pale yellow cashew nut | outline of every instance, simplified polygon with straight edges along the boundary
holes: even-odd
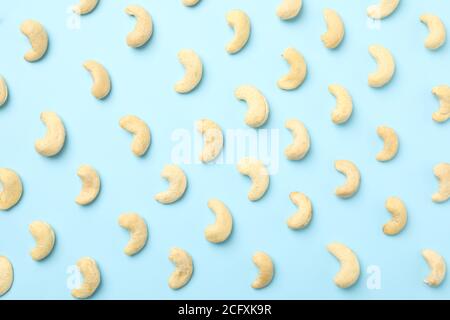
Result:
[[[47,131],[44,137],[35,141],[35,150],[40,154],[47,157],[51,157],[57,155],[62,149],[64,145],[66,136],[64,124],[58,115],[54,112],[41,112],[40,117],[41,121],[46,125]]]
[[[310,137],[308,131],[302,122],[296,119],[290,119],[285,122],[285,128],[291,131],[293,137],[293,141],[284,151],[286,157],[290,160],[300,160],[304,158],[307,154],[310,148]]]
[[[437,122],[443,122],[447,121],[450,117],[450,87],[446,85],[439,85],[441,86],[437,86],[432,89],[432,93],[439,99],[440,105],[438,110],[432,114],[432,119]]]
[[[292,90],[298,88],[304,81],[306,77],[307,71],[307,66],[304,58],[301,53],[294,48],[290,47],[283,52],[282,56],[287,62],[290,66],[290,72],[280,78],[277,83],[278,87],[284,90]]]
[[[7,210],[11,208],[18,203],[22,195],[23,188],[21,180],[17,173],[10,169],[4,168],[0,168],[0,182],[2,187],[0,193],[0,210]]]
[[[398,152],[399,146],[399,141],[398,136],[395,131],[391,128],[386,126],[379,126],[377,129],[377,133],[380,138],[384,141],[384,146],[382,150],[377,154],[376,159],[382,162],[388,161],[394,158]]]
[[[233,219],[231,214],[229,210],[223,202],[217,199],[210,199],[208,202],[208,206],[211,210],[216,216],[216,220],[214,224],[208,225],[205,230],[205,238],[210,242],[215,243],[219,243],[223,242],[228,239],[232,231]]]
[[[350,287],[356,283],[359,277],[360,273],[360,266],[358,258],[354,252],[349,248],[345,244],[335,242],[331,243],[327,246],[327,250],[336,257],[340,264],[340,268],[339,272],[335,275],[334,280],[335,284],[339,287],[344,289]]]
[[[377,70],[374,72],[369,74],[368,78],[368,82],[369,86],[377,88],[385,85],[390,82],[395,72],[395,61],[390,51],[382,46],[380,45],[370,45],[369,48],[369,52],[375,60],[378,66]]]
[[[405,205],[401,199],[397,197],[389,197],[386,201],[385,206],[387,210],[391,213],[392,217],[383,227],[383,232],[387,235],[395,235],[401,232],[404,228],[407,222],[407,210]]]
[[[185,174],[181,168],[176,165],[172,164],[164,166],[160,176],[168,180],[169,186],[167,190],[159,193],[154,196],[155,200],[163,204],[168,204],[172,203],[176,201],[182,197],[186,189],[187,185],[187,179]]]
[[[52,251],[55,243],[55,235],[54,231],[51,226],[47,223],[42,221],[33,221],[29,226],[29,231],[35,240],[36,246],[29,252],[33,260],[38,261],[45,259]]]
[[[143,156],[147,151],[149,147],[151,140],[151,133],[149,128],[147,124],[141,119],[136,116],[132,115],[128,115],[121,118],[119,122],[120,127],[134,135],[132,142],[131,147],[132,152],[137,156]]]
[[[446,29],[444,24],[438,16],[430,14],[424,14],[420,17],[420,21],[424,23],[429,28],[429,33],[425,41],[425,47],[431,50],[435,50],[441,47],[445,43],[446,39]]]
[[[97,265],[95,260],[89,257],[83,257],[77,261],[77,266],[82,276],[83,280],[79,288],[76,288],[71,291],[72,296],[79,299],[83,299],[88,298],[94,294],[97,289],[99,285],[101,280],[101,276],[100,271]]]
[[[370,18],[375,19],[382,19],[392,14],[396,9],[399,4],[400,0],[380,0],[378,4],[369,6],[367,9],[367,14]]]
[[[195,89],[201,80],[203,71],[203,67],[202,62],[199,56],[192,50],[187,49],[179,50],[178,56],[179,62],[184,66],[185,70],[185,74],[183,78],[177,82],[174,86],[174,90],[179,93],[188,93]]]
[[[255,87],[250,85],[240,85],[235,91],[235,96],[237,99],[245,101],[248,105],[248,109],[245,118],[245,122],[249,127],[257,128],[263,125],[267,121],[269,114],[269,107],[266,99],[262,93]]]
[[[298,192],[291,192],[289,196],[292,203],[298,207],[298,210],[287,220],[287,224],[289,228],[294,229],[302,229],[308,226],[312,218],[312,204],[309,198],[305,194]]]
[[[11,263],[8,258],[4,256],[0,256],[0,296],[2,296],[7,293],[10,289],[12,285],[14,276],[13,267]]]
[[[152,19],[150,15],[143,7],[136,5],[130,5],[125,8],[125,11],[128,15],[136,17],[136,22],[134,30],[130,32],[127,36],[126,41],[128,46],[135,48],[140,47],[147,43],[152,35],[153,29],[153,24]]]
[[[347,179],[345,184],[335,189],[335,194],[342,198],[347,198],[351,197],[358,191],[360,184],[361,177],[358,169],[355,164],[347,160],[335,160],[335,169],[345,175]]]
[[[110,77],[107,70],[99,63],[93,60],[86,60],[83,65],[84,67],[91,75],[93,82],[91,89],[91,92],[94,97],[98,99],[102,99],[106,97],[110,92],[111,88],[111,84]]]
[[[130,256],[134,255],[143,249],[147,242],[148,236],[148,230],[147,225],[145,221],[139,214],[135,213],[124,213],[119,216],[118,222],[120,226],[128,230],[130,234],[130,239],[128,243],[124,249],[124,253]]]
[[[182,0],[183,5],[187,6],[189,7],[194,6],[201,0]]]
[[[8,98],[8,89],[7,84],[4,78],[0,76],[0,107],[3,106],[6,102]]]
[[[347,89],[342,86],[337,84],[333,84],[328,87],[329,92],[336,98],[336,105],[334,109],[331,114],[331,118],[334,124],[342,124],[348,121],[352,114],[353,110],[353,105],[352,98]]]
[[[81,190],[79,194],[75,200],[77,204],[82,205],[87,205],[91,203],[96,199],[98,195],[100,190],[101,184],[100,178],[96,170],[92,167],[88,165],[81,165],[78,169],[77,174],[82,182],[82,186]]]
[[[84,15],[89,13],[93,11],[96,7],[98,3],[99,0],[80,0],[78,4],[73,7],[73,11],[78,14],[80,15]]]
[[[269,285],[273,279],[274,273],[274,266],[272,260],[269,255],[260,251],[256,251],[252,258],[253,262],[259,270],[258,276],[253,282],[251,286],[255,289],[261,289]]]
[[[175,265],[175,269],[169,278],[168,283],[169,287],[174,290],[179,289],[186,285],[190,280],[192,276],[193,270],[193,263],[192,258],[185,250],[178,248],[172,248],[169,255],[169,260]]]
[[[424,279],[424,283],[432,287],[436,287],[440,285],[445,278],[446,274],[446,263],[444,258],[435,251],[430,249],[422,250],[422,255],[430,268],[430,272],[428,276]]]
[[[235,34],[233,38],[226,46],[226,51],[230,54],[234,54],[238,52],[243,49],[247,42],[250,36],[251,28],[250,20],[246,13],[241,10],[232,10],[227,13],[226,18],[228,25],[233,29]]]
[[[269,186],[270,180],[269,173],[262,161],[252,158],[243,158],[238,162],[237,167],[238,171],[243,175],[247,176],[251,179],[252,183],[251,187],[248,193],[248,199],[251,201],[256,201],[263,197],[267,190]]]
[[[299,13],[302,7],[302,0],[282,0],[282,1],[278,6],[276,12],[277,16],[281,19],[283,20],[287,20],[295,18]]]
[[[42,24],[34,20],[25,20],[20,27],[21,31],[28,39],[32,48],[25,54],[24,59],[29,62],[34,62],[40,60],[45,54],[47,50],[48,46],[48,36],[46,31]]]
[[[432,201],[439,203],[447,201],[450,197],[450,164],[446,163],[438,163],[433,169],[434,174],[437,178],[439,181],[439,189],[436,193],[432,195]]]
[[[323,34],[322,33],[321,39],[325,46],[330,49],[333,49],[339,46],[342,41],[344,37],[345,32],[345,28],[342,19],[336,11],[331,9],[324,9],[323,13],[324,15],[324,19],[326,23],[327,27],[327,31]]]
[[[208,119],[202,119],[197,122],[197,129],[199,133],[203,135],[204,145],[199,157],[202,162],[206,163],[211,161],[215,159],[220,153],[223,147],[223,134],[221,129],[219,125],[213,121]]]

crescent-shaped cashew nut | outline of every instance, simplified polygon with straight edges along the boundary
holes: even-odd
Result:
[[[100,178],[96,170],[92,167],[88,165],[81,165],[78,169],[77,174],[82,182],[82,186],[81,190],[79,194],[75,200],[77,204],[82,205],[87,205],[94,201],[97,197],[99,193],[101,185]]]
[[[73,7],[73,11],[78,14],[81,15],[87,14],[93,11],[96,7],[98,3],[98,0],[80,0],[78,4]]]
[[[124,249],[124,253],[130,256],[134,255],[140,251],[146,244],[148,236],[148,230],[147,225],[145,221],[139,214],[135,213],[124,213],[119,216],[118,222],[120,226],[128,230],[130,234],[130,239],[127,245]]]
[[[2,296],[8,292],[12,285],[14,276],[13,273],[13,267],[11,263],[8,258],[4,256],[0,256],[0,296]]]
[[[282,0],[282,1],[277,8],[276,13],[279,18],[283,20],[287,20],[295,18],[299,13],[302,7],[302,0]]]
[[[312,205],[310,200],[305,194],[298,192],[291,192],[289,196],[292,203],[298,207],[297,212],[292,215],[287,221],[288,227],[292,229],[302,229],[306,227],[310,223],[312,216]]]
[[[187,6],[189,7],[194,6],[201,0],[182,0],[183,5]]]
[[[4,105],[6,103],[8,96],[8,88],[6,82],[4,78],[0,76],[0,107]]]
[[[245,122],[249,127],[257,128],[263,125],[267,121],[269,114],[269,107],[266,99],[262,93],[255,87],[250,85],[240,85],[235,91],[235,97],[240,100],[247,101],[248,109],[245,118]]]
[[[229,210],[223,202],[217,199],[210,199],[208,202],[208,206],[211,210],[216,216],[216,220],[214,224],[208,226],[205,230],[205,238],[210,242],[215,243],[219,243],[224,242],[228,238],[232,231],[232,227],[233,221],[232,216]]]
[[[226,45],[226,51],[230,54],[234,54],[238,52],[243,49],[247,42],[250,36],[251,29],[251,25],[250,20],[246,13],[241,10],[232,10],[227,13],[226,18],[228,24],[234,31],[234,36],[232,40]]]
[[[254,263],[259,270],[259,273],[257,277],[253,282],[251,286],[255,289],[261,289],[269,285],[273,279],[274,271],[274,266],[272,260],[269,255],[263,252],[259,251],[254,254],[252,259]]]
[[[179,50],[178,56],[179,62],[184,66],[185,70],[185,74],[183,78],[177,82],[174,86],[174,90],[179,93],[188,93],[195,89],[201,80],[202,76],[203,70],[202,62],[199,56],[192,50],[187,49]]]
[[[143,46],[150,38],[152,34],[153,30],[153,26],[152,19],[150,15],[143,7],[136,5],[130,5],[125,8],[125,12],[129,15],[136,17],[136,24],[134,30],[129,33],[126,39],[127,45],[131,47],[136,48]]]
[[[304,158],[308,152],[310,148],[310,137],[308,131],[302,122],[296,119],[289,119],[285,123],[286,128],[291,131],[293,138],[293,142],[286,148],[284,152],[287,159],[292,160],[300,160]]]
[[[367,9],[367,13],[370,18],[375,19],[382,19],[392,14],[396,9],[399,4],[400,0],[380,0],[379,4],[369,6]]]
[[[110,92],[111,88],[111,84],[110,77],[107,70],[99,63],[93,60],[87,60],[83,65],[84,67],[91,75],[93,82],[91,89],[91,92],[94,97],[98,99],[102,99],[106,97]]]
[[[292,90],[297,88],[304,82],[307,72],[307,66],[304,58],[301,53],[294,48],[290,47],[283,52],[282,57],[287,61],[290,66],[290,72],[280,78],[277,83],[278,87],[284,90]]]
[[[252,181],[252,185],[248,193],[248,199],[251,201],[256,201],[263,197],[269,186],[270,179],[268,171],[264,164],[259,160],[252,158],[242,158],[237,165],[237,168],[240,173],[249,177]]]
[[[176,201],[182,197],[186,189],[187,185],[187,179],[184,172],[180,167],[172,164],[164,166],[160,176],[168,180],[169,186],[167,190],[159,193],[155,195],[155,200],[163,204],[168,204],[172,203]]]
[[[48,223],[41,221],[33,221],[29,226],[29,231],[35,240],[37,245],[29,252],[33,260],[38,261],[45,259],[52,251],[54,246],[55,240],[55,234],[52,228]]]
[[[422,255],[426,261],[431,271],[427,277],[425,278],[424,283],[430,286],[435,287],[439,286],[445,278],[446,274],[446,263],[443,257],[433,250],[429,249],[422,250]]]
[[[439,85],[441,86],[437,86],[432,89],[432,93],[438,98],[440,102],[440,106],[438,110],[432,114],[432,119],[437,122],[443,122],[447,121],[450,117],[450,87],[446,85]]]
[[[347,89],[342,86],[337,84],[333,84],[328,87],[329,92],[336,97],[336,105],[334,109],[331,114],[331,118],[334,124],[342,124],[348,121],[352,114],[353,109],[353,105],[352,98]]]
[[[420,18],[421,22],[427,25],[428,29],[429,29],[429,33],[425,41],[425,47],[431,50],[435,50],[441,47],[445,43],[446,39],[446,29],[444,24],[438,16],[430,14],[423,14]]]
[[[48,36],[46,31],[42,24],[34,20],[25,20],[21,25],[20,29],[23,34],[28,38],[32,48],[25,54],[24,59],[29,62],[33,62],[37,61],[42,58],[45,54],[47,50],[48,46]]]
[[[347,160],[335,160],[335,166],[336,170],[340,172],[346,176],[347,180],[345,184],[335,189],[335,194],[342,198],[348,198],[354,195],[358,191],[360,184],[361,177],[358,169],[355,164]]]
[[[151,141],[151,135],[150,130],[147,124],[141,119],[136,116],[128,115],[121,118],[119,123],[120,127],[133,134],[134,136],[132,141],[131,148],[132,152],[137,156],[143,156],[147,151]]]
[[[58,115],[54,112],[41,112],[40,117],[41,121],[46,125],[47,131],[44,137],[35,141],[35,148],[38,153],[44,156],[49,157],[54,156],[60,152],[64,145],[66,136],[64,124]]]
[[[0,191],[0,210],[7,210],[17,204],[21,197],[23,189],[21,180],[17,173],[10,169],[4,168],[0,168],[0,182],[2,186],[2,191]]]
[[[83,299],[88,298],[94,294],[97,289],[99,285],[101,280],[101,276],[100,271],[97,265],[95,260],[89,257],[83,257],[77,261],[77,266],[82,276],[83,280],[79,287],[72,290],[71,292],[72,296],[79,299]]]
[[[387,210],[391,213],[392,219],[383,226],[383,232],[387,235],[395,235],[402,231],[406,224],[407,220],[407,210],[403,202],[400,198],[396,197],[389,197],[386,201],[385,206]]]
[[[192,258],[185,250],[178,248],[172,248],[169,255],[169,260],[175,265],[175,269],[169,278],[168,284],[171,289],[179,289],[186,285],[190,280],[192,276],[193,270],[193,263]]]
[[[395,62],[393,57],[389,50],[380,45],[370,45],[369,48],[369,52],[373,57],[378,65],[377,71],[369,74],[368,78],[368,82],[369,86],[374,87],[381,87],[385,85],[390,82],[395,72]]]
[[[209,162],[215,159],[220,153],[223,147],[223,134],[221,129],[219,125],[213,121],[208,119],[202,119],[197,122],[197,131],[203,135],[204,144],[202,152],[200,154],[200,160],[205,163]]]
[[[438,163],[433,169],[434,175],[438,178],[439,182],[439,191],[432,195],[432,200],[439,203],[447,201],[450,197],[450,164],[446,163]]]
[[[355,253],[349,248],[345,244],[335,242],[331,243],[327,246],[327,249],[331,254],[335,256],[340,263],[340,268],[339,272],[335,275],[334,280],[335,284],[339,287],[344,289],[350,287],[355,284],[359,277],[360,273],[360,267],[358,259]]]
[[[334,10],[330,9],[324,9],[324,19],[326,23],[327,27],[327,31],[323,34],[322,33],[321,39],[325,46],[330,49],[333,49],[339,46],[342,41],[344,37],[345,32],[345,28],[342,20],[338,13]]]
[[[398,151],[399,145],[399,141],[398,136],[395,131],[391,128],[386,126],[379,126],[377,129],[377,133],[380,138],[384,141],[384,146],[382,150],[377,154],[376,159],[382,162],[388,161],[394,158]]]

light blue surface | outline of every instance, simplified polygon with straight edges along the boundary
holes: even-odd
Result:
[[[449,280],[435,290],[422,283],[429,270],[419,251],[431,247],[450,260],[450,203],[434,204],[430,200],[438,185],[431,169],[436,163],[450,161],[450,123],[439,125],[431,120],[431,114],[439,105],[431,93],[432,86],[449,82],[450,54],[448,45],[433,53],[422,46],[428,31],[418,18],[425,11],[437,14],[450,26],[450,3],[443,1],[402,1],[397,11],[374,29],[364,11],[373,1],[306,0],[299,18],[289,22],[280,21],[274,12],[279,1],[241,0],[204,0],[195,8],[186,8],[178,1],[102,1],[94,12],[81,18],[80,30],[67,28],[72,0],[15,0],[0,3],[1,74],[7,79],[11,95],[8,104],[0,110],[1,167],[11,167],[21,175],[24,186],[23,199],[12,210],[0,214],[0,254],[8,256],[14,265],[15,277],[13,287],[2,299],[71,299],[66,269],[84,255],[96,258],[102,273],[102,284],[93,299],[229,299],[320,299],[449,298]],[[172,132],[183,127],[194,136],[193,123],[200,118],[214,119],[225,129],[248,129],[243,121],[246,106],[233,97],[233,89],[244,83],[254,84],[267,96],[272,112],[265,129],[279,129],[279,171],[272,176],[270,189],[262,200],[251,204],[246,198],[250,182],[236,171],[235,165],[182,164],[189,180],[189,188],[181,201],[166,207],[153,200],[153,195],[167,187],[159,175],[164,164],[171,162]],[[44,110],[55,110],[65,122],[68,139],[62,153],[53,159],[45,158],[36,153],[33,142],[46,131],[38,116]],[[363,273],[358,283],[348,291],[337,288],[332,280],[339,267],[337,261],[324,248],[331,241],[341,241],[358,253]],[[193,48],[204,61],[204,77],[198,89],[188,95],[178,95],[171,87],[184,73],[175,56],[181,48]],[[220,245],[212,245],[204,239],[204,228],[215,220],[205,203],[213,197],[223,200],[234,214],[234,231],[229,241]],[[143,251],[131,258],[122,253],[129,236],[117,223],[119,213],[135,210],[146,218],[151,238]],[[122,11],[130,3],[142,4],[153,16],[154,33],[148,46],[138,50],[126,47],[125,38],[135,22]],[[383,89],[373,89],[367,86],[367,75],[377,67],[366,49],[376,42],[391,50],[398,64],[393,82]],[[275,81],[289,69],[280,55],[287,46],[293,46],[303,53],[308,65],[308,78],[298,90],[285,92],[277,88]],[[49,33],[50,48],[43,60],[32,64],[22,59],[30,44],[19,30],[20,23],[29,17],[41,21]],[[120,116],[133,113],[148,122],[152,132],[152,144],[146,157],[136,158],[130,151],[131,138],[118,124]],[[248,45],[237,55],[228,55],[223,48],[233,34],[225,20],[226,11],[236,8],[244,10],[251,18],[252,32]],[[171,246],[181,246],[193,256],[195,270],[191,282],[183,289],[174,292],[166,284],[173,267],[167,258]],[[33,262],[28,253],[35,243],[28,231],[28,224],[37,219],[51,223],[57,234],[57,242],[53,253],[44,262]],[[292,139],[283,122],[292,117],[302,120],[310,131],[312,149],[304,161],[288,162],[282,152]],[[73,201],[81,186],[75,171],[82,162],[98,168],[102,181],[101,195],[91,206],[80,207]],[[353,199],[341,200],[334,195],[334,188],[345,180],[332,165],[335,159],[349,159],[359,166],[362,174],[361,189]],[[110,97],[100,102],[90,95],[91,78],[81,65],[85,59],[95,59],[103,63],[111,74],[113,87]],[[348,87],[354,99],[354,114],[347,124],[338,127],[331,122],[330,114],[335,102],[326,87],[333,82]],[[285,220],[296,210],[287,196],[293,191],[305,192],[311,199],[314,207],[313,221],[306,230],[294,232],[287,228]],[[402,197],[409,210],[408,224],[402,233],[394,237],[385,236],[380,229],[390,217],[384,206],[385,199],[393,194]],[[322,8],[335,8],[343,18],[346,28],[345,40],[337,50],[331,51],[323,46],[319,36],[325,31]],[[270,287],[257,291],[249,286],[258,271],[250,260],[256,249],[270,253],[276,267],[276,275]],[[380,163],[374,159],[383,144],[376,134],[376,127],[383,124],[395,128],[401,139],[400,153],[392,162]],[[381,271],[381,290],[368,290],[366,268],[378,265]]]

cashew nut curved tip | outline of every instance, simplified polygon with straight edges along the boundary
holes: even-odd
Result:
[[[358,191],[360,184],[361,177],[358,169],[355,164],[347,160],[335,160],[335,169],[345,175],[347,179],[345,184],[335,189],[335,194],[342,198],[347,198],[351,197]]]
[[[33,260],[38,261],[45,259],[52,251],[54,246],[55,240],[55,234],[52,228],[48,223],[41,221],[33,221],[29,226],[29,231],[35,240],[37,245],[29,252]]]
[[[245,118],[245,122],[249,127],[257,128],[263,125],[267,121],[269,114],[269,107],[266,99],[262,93],[255,87],[250,85],[242,85],[235,90],[235,96],[237,99],[245,101],[248,105],[248,109]]]
[[[384,146],[382,150],[377,154],[376,159],[382,162],[388,161],[394,158],[398,151],[399,145],[399,141],[398,136],[395,131],[391,128],[386,126],[379,126],[377,129],[377,133],[380,138],[384,141]]]
[[[0,256],[0,296],[2,296],[7,293],[10,289],[12,285],[14,276],[13,267],[11,263],[8,258],[4,256]]]
[[[20,27],[21,31],[28,39],[32,48],[24,55],[24,59],[29,62],[33,62],[37,61],[42,58],[45,54],[47,50],[48,46],[48,36],[46,31],[42,24],[34,20],[25,20]]]
[[[423,14],[420,18],[421,22],[427,25],[428,29],[429,29],[429,33],[425,41],[425,47],[431,50],[435,50],[441,47],[445,43],[446,39],[446,29],[444,24],[438,16],[430,14]]]
[[[240,173],[247,176],[251,179],[252,183],[251,187],[248,193],[248,199],[251,201],[256,201],[263,197],[267,190],[268,189],[270,180],[268,171],[264,164],[259,160],[252,158],[242,158],[237,165],[237,168]]]
[[[380,45],[370,45],[369,48],[369,52],[375,60],[378,66],[377,70],[374,72],[369,74],[368,78],[368,82],[369,86],[374,87],[381,87],[385,85],[390,82],[395,72],[395,62],[391,52],[387,49]]]
[[[63,123],[59,116],[54,112],[43,112],[39,115],[41,120],[47,128],[47,132],[43,138],[36,140],[35,144],[35,148],[38,153],[44,156],[49,157],[54,156],[60,152],[64,146],[66,133],[65,132],[65,128]]]
[[[194,6],[201,0],[182,0],[183,5],[187,6],[189,7]]]
[[[82,205],[87,205],[94,201],[97,197],[99,193],[101,185],[100,178],[96,170],[92,167],[88,165],[81,165],[78,169],[77,174],[82,182],[82,186],[81,190],[79,194],[75,200],[77,204]]]
[[[339,287],[344,289],[350,287],[357,282],[360,274],[360,267],[358,259],[355,253],[349,248],[345,245],[340,243],[335,242],[328,245],[327,249],[330,253],[336,257],[340,264],[340,268],[339,272],[335,275],[334,280],[335,284]]]
[[[147,225],[145,221],[141,216],[136,213],[124,213],[119,216],[118,222],[120,226],[128,230],[130,234],[130,239],[127,245],[124,249],[124,253],[130,256],[134,255],[144,248],[147,242],[148,236],[148,230]]]
[[[223,202],[217,199],[210,199],[208,202],[208,206],[211,210],[216,216],[216,220],[214,224],[209,225],[205,230],[205,238],[210,242],[215,243],[219,243],[223,242],[227,240],[232,231],[233,220],[231,214],[229,210]]]
[[[6,82],[4,78],[0,76],[0,107],[4,105],[6,102],[8,98],[8,88]]]
[[[269,255],[263,252],[259,251],[254,254],[252,259],[254,263],[259,270],[259,273],[257,277],[253,282],[251,286],[255,289],[261,289],[269,285],[273,279],[274,271],[274,266],[272,260]]]
[[[339,46],[342,41],[344,37],[345,32],[345,28],[342,20],[338,13],[334,10],[330,9],[324,9],[323,13],[324,15],[324,19],[326,23],[327,27],[327,31],[323,34],[322,33],[321,39],[325,46],[330,49],[333,49]]]
[[[93,82],[91,89],[91,92],[94,97],[98,99],[102,99],[106,97],[110,92],[111,88],[111,84],[110,77],[107,70],[104,67],[104,66],[97,62],[92,60],[87,60],[83,65],[84,67],[91,75]]]
[[[387,235],[395,235],[402,231],[405,226],[407,222],[407,210],[403,202],[400,198],[396,197],[389,197],[386,201],[385,205],[387,210],[391,213],[392,217],[390,221],[386,223],[383,227],[383,232]]]
[[[223,147],[223,134],[221,129],[219,125],[213,121],[208,119],[202,119],[197,122],[197,129],[199,133],[203,135],[203,139],[204,143],[203,149],[200,154],[200,160],[205,163],[209,162],[215,159],[220,153]]]
[[[380,0],[379,4],[369,6],[367,9],[367,13],[370,18],[375,19],[382,19],[392,14],[396,9],[399,4],[400,0]]]
[[[312,205],[310,200],[305,194],[298,192],[291,192],[289,196],[292,203],[298,207],[297,212],[292,215],[287,221],[288,227],[292,229],[302,229],[309,225],[312,217]]]
[[[83,280],[79,287],[72,290],[71,292],[72,296],[79,299],[83,299],[88,298],[94,294],[97,289],[99,285],[101,280],[101,276],[100,271],[97,265],[95,260],[89,257],[83,257],[77,261],[77,266],[82,276]]]
[[[439,203],[447,201],[450,197],[450,164],[446,163],[441,163],[436,165],[433,169],[434,174],[437,178],[439,181],[439,191],[432,195],[432,200]]]
[[[201,80],[202,76],[203,70],[202,62],[199,56],[192,50],[187,49],[179,50],[178,56],[179,62],[184,66],[185,70],[185,74],[183,78],[177,82],[174,86],[174,90],[179,93],[188,93],[195,89]]]
[[[433,250],[427,249],[422,251],[422,255],[426,261],[428,265],[431,270],[428,276],[425,278],[424,283],[430,286],[435,287],[439,286],[445,278],[446,274],[446,263],[443,257]]]
[[[150,15],[143,7],[136,5],[130,5],[125,8],[125,11],[128,15],[136,17],[136,22],[134,30],[130,32],[127,36],[126,41],[128,46],[135,48],[141,47],[149,40],[152,35],[153,30],[153,26],[152,19]]]
[[[161,177],[167,179],[169,186],[167,190],[159,193],[154,196],[155,200],[163,204],[168,204],[172,203],[176,201],[182,197],[186,189],[187,185],[187,179],[184,172],[181,168],[176,165],[171,164],[164,167],[161,173]]]
[[[347,89],[340,85],[334,84],[328,87],[329,92],[336,97],[336,105],[334,109],[331,114],[331,118],[334,124],[342,124],[348,121],[352,114],[353,109],[353,105],[352,98]]]
[[[151,135],[150,130],[147,124],[142,120],[136,116],[128,115],[121,118],[119,123],[120,127],[134,135],[132,142],[131,147],[132,152],[137,156],[143,156],[147,151],[149,147],[151,140]]]
[[[282,0],[282,1],[277,8],[276,13],[279,18],[283,20],[287,20],[295,18],[299,13],[302,7],[302,0]]]
[[[169,278],[168,283],[169,287],[174,290],[179,289],[186,285],[190,280],[192,276],[193,270],[193,263],[192,258],[187,252],[182,249],[178,248],[172,248],[169,255],[169,260],[175,265],[175,269]]]
[[[96,7],[98,3],[98,0],[80,0],[78,4],[73,7],[73,12],[78,13],[76,14],[82,15],[87,14],[93,11]]]
[[[440,103],[439,109],[435,112],[432,115],[432,119],[437,122],[443,122],[447,121],[450,117],[450,87],[446,85],[439,85],[441,86],[437,86],[432,89],[432,93],[439,99]]]
[[[307,154],[310,148],[310,137],[308,131],[302,122],[296,119],[290,119],[285,122],[285,128],[291,131],[293,138],[293,142],[286,148],[284,152],[287,159],[292,160],[300,160],[304,158]]]
[[[0,210],[7,210],[17,204],[21,198],[23,189],[21,180],[17,173],[10,169],[4,168],[0,168],[0,183],[2,187],[2,191],[0,191]]]
[[[294,48],[290,47],[283,52],[282,56],[287,62],[290,66],[290,72],[280,78],[277,83],[278,87],[284,90],[292,90],[298,88],[304,81],[306,77],[307,71],[307,66],[304,58],[301,53]]]
[[[234,36],[232,40],[226,45],[226,51],[230,54],[234,54],[239,52],[247,43],[250,36],[251,29],[251,25],[250,20],[246,13],[241,10],[232,10],[227,13],[226,18],[228,24],[234,31]]]

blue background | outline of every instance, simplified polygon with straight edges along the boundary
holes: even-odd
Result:
[[[95,11],[81,18],[80,29],[67,28],[72,0],[15,0],[0,3],[1,74],[6,78],[10,92],[9,102],[0,111],[1,166],[13,168],[21,175],[24,186],[23,199],[11,211],[0,213],[0,254],[7,256],[14,265],[15,277],[13,287],[2,299],[33,298],[71,299],[66,270],[82,256],[91,256],[97,260],[102,272],[102,284],[93,299],[183,299],[206,298],[293,299],[328,298],[334,299],[449,298],[449,280],[436,289],[427,287],[423,282],[429,270],[420,253],[423,248],[431,248],[450,258],[450,203],[435,204],[430,200],[438,185],[432,171],[433,165],[450,160],[449,124],[436,124],[430,117],[439,105],[431,93],[431,87],[449,82],[450,53],[448,44],[435,52],[425,49],[423,43],[428,31],[418,18],[424,11],[439,14],[450,11],[450,3],[443,1],[403,1],[395,13],[374,29],[366,14],[366,7],[375,1],[305,1],[300,16],[292,21],[281,21],[274,13],[279,1],[241,0],[203,0],[194,8],[184,7],[179,0],[163,1],[101,1]],[[243,121],[246,107],[234,98],[233,89],[244,83],[255,84],[266,96],[272,109],[266,129],[280,128],[279,171],[272,176],[270,189],[263,199],[255,203],[247,201],[248,179],[237,172],[234,165],[182,165],[189,179],[189,187],[184,197],[173,205],[164,206],[153,200],[154,194],[166,188],[166,183],[159,175],[164,164],[171,162],[172,132],[182,127],[193,133],[193,123],[200,118],[214,119],[225,129],[247,128]],[[38,114],[45,110],[55,110],[64,120],[67,131],[67,141],[62,153],[54,158],[41,157],[34,149],[34,141],[46,132]],[[340,265],[324,248],[331,241],[343,241],[359,255],[362,271],[359,283],[347,290],[338,289],[332,280]],[[203,230],[215,219],[205,203],[214,196],[229,205],[234,217],[234,233],[226,243],[215,245],[205,241]],[[193,48],[204,62],[204,76],[199,88],[186,96],[175,93],[172,86],[184,73],[175,55],[182,48]],[[128,211],[136,211],[146,218],[149,228],[149,242],[142,252],[131,258],[122,253],[129,234],[117,224],[118,215]],[[368,45],[380,43],[391,50],[397,62],[397,71],[391,83],[381,90],[367,87],[367,75],[377,67],[368,52]],[[125,39],[135,20],[124,13],[124,8],[131,3],[142,4],[153,16],[154,34],[146,47],[136,50],[126,46]],[[308,65],[308,78],[298,90],[286,92],[276,86],[277,79],[288,71],[288,66],[280,56],[287,46],[293,46],[303,53]],[[50,46],[46,56],[38,63],[28,63],[22,58],[30,45],[19,29],[20,23],[28,17],[40,21],[49,32]],[[118,126],[119,118],[127,114],[135,114],[148,122],[152,132],[152,144],[146,157],[137,158],[130,151],[131,136]],[[228,55],[223,48],[233,35],[225,20],[226,11],[237,8],[244,10],[251,18],[252,32],[248,45],[237,55]],[[302,120],[310,131],[312,149],[304,161],[290,162],[283,156],[283,148],[292,140],[283,122],[292,117]],[[27,225],[37,219],[48,221],[57,232],[57,242],[53,253],[44,262],[34,262],[27,252],[35,245]],[[173,291],[166,284],[173,267],[167,257],[171,246],[181,246],[193,256],[195,270],[191,282],[181,290]],[[102,189],[99,197],[91,206],[79,207],[74,200],[81,187],[76,168],[83,162],[95,166],[101,175]],[[334,196],[334,189],[345,180],[334,168],[335,159],[349,159],[359,166],[362,176],[361,188],[354,198],[344,201]],[[111,95],[103,101],[98,101],[90,95],[91,78],[81,65],[85,59],[97,59],[110,71],[113,87]],[[302,191],[312,199],[315,215],[309,227],[301,231],[288,230],[285,220],[296,210],[287,196],[293,191]],[[394,237],[385,236],[380,229],[390,216],[383,206],[386,198],[393,195],[401,197],[409,209],[409,221],[403,232]],[[354,99],[354,114],[344,126],[335,126],[329,117],[336,101],[326,88],[331,82],[347,86]],[[326,28],[321,11],[327,7],[336,9],[344,20],[346,29],[345,39],[337,50],[326,50],[319,38]],[[257,249],[271,254],[277,272],[270,286],[258,292],[249,286],[258,272],[250,259]],[[375,127],[384,124],[392,127],[398,132],[401,144],[398,156],[389,163],[376,162],[375,156],[382,146]],[[369,290],[365,284],[369,277],[366,269],[373,264],[381,269],[381,290]],[[444,22],[450,27],[450,16],[441,15]]]

